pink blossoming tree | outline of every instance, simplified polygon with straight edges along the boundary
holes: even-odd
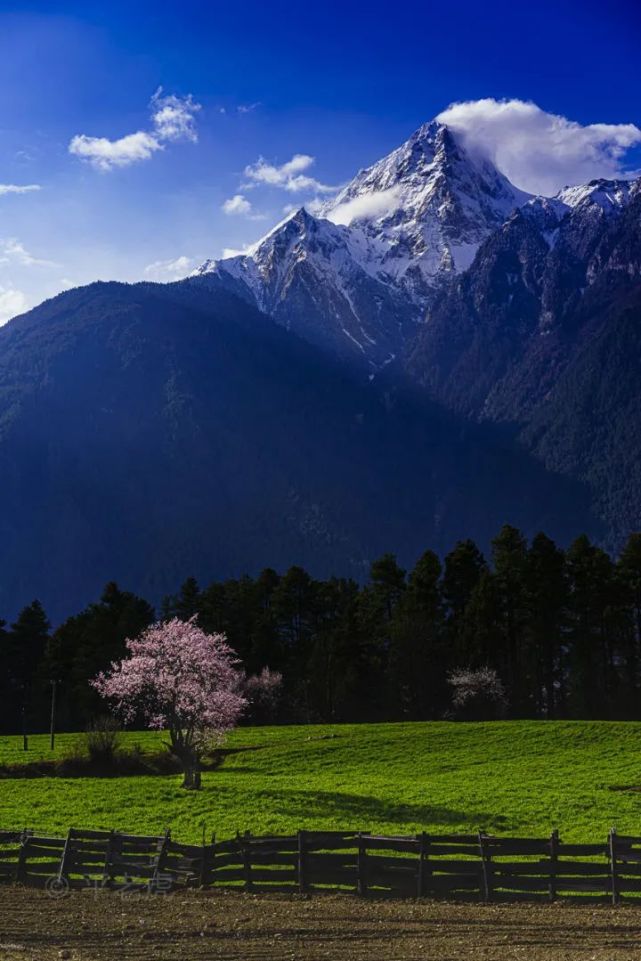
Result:
[[[117,714],[127,723],[141,716],[150,728],[168,730],[170,740],[167,746],[181,764],[184,774],[183,787],[199,790],[201,762],[204,751],[220,743],[225,734],[235,726],[247,703],[242,691],[244,678],[237,658],[222,634],[208,634],[199,628],[194,617],[185,622],[175,618],[169,621],[152,625],[135,640],[127,640],[126,646],[130,656],[112,664],[109,672],[100,674],[90,683],[100,694],[111,701]]]

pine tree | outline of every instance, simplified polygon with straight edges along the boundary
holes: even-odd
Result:
[[[423,554],[410,574],[407,585],[393,617],[389,658],[389,680],[392,687],[390,701],[400,716],[415,720],[443,715],[447,698],[445,678],[449,666],[445,639],[443,605],[440,591],[441,563],[434,552],[428,551]]]
[[[468,634],[464,621],[465,612],[482,575],[487,569],[485,558],[475,543],[470,539],[458,542],[453,549],[445,558],[441,590],[447,616],[449,641],[455,666],[465,664],[474,660],[476,655],[474,638]]]
[[[611,634],[612,620],[612,604],[616,588],[613,562],[606,552],[592,544],[586,535],[582,535],[574,541],[567,552],[567,568],[570,588],[569,605],[569,632],[571,680],[569,686],[570,711],[577,718],[601,718],[609,716],[614,685],[614,651]]]
[[[60,726],[85,727],[96,713],[103,709],[97,694],[89,687],[88,680],[108,668],[112,661],[122,658],[125,653],[125,641],[136,637],[154,621],[154,611],[148,602],[132,593],[120,589],[116,583],[110,582],[106,586],[99,602],[91,604],[79,614],[66,620],[56,630],[47,646],[46,659],[46,670],[50,677],[59,681],[58,693]]]
[[[170,609],[168,612],[169,618],[175,617],[187,622],[190,618],[199,613],[201,597],[200,589],[197,580],[193,577],[189,577],[183,582],[177,595],[171,599]]]
[[[20,611],[17,621],[12,624],[8,641],[9,653],[9,661],[8,672],[11,691],[10,697],[11,725],[14,730],[19,730],[21,724],[26,723],[28,727],[32,726],[38,714],[39,702],[42,698],[41,679],[42,666],[49,635],[50,625],[42,605],[37,599]]]
[[[552,718],[563,716],[565,697],[565,668],[563,660],[563,643],[567,625],[568,585],[564,553],[542,532],[534,537],[527,556],[526,575],[528,611],[527,628],[528,639],[527,650],[529,661],[528,672],[534,682],[533,697],[537,715]]]
[[[522,532],[506,524],[492,542],[492,559],[501,615],[501,635],[497,650],[490,655],[491,662],[496,664],[501,678],[506,685],[513,716],[528,716],[532,710],[532,678],[529,672],[531,665],[527,649],[527,629],[528,609],[526,576],[527,566],[527,544]]]
[[[641,703],[639,703],[641,662],[641,533],[633,533],[629,538],[621,554],[616,567],[616,575],[621,593],[621,617],[619,628],[621,655],[624,670],[623,691],[625,717],[641,717]]]

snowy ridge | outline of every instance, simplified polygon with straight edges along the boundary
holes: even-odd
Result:
[[[554,198],[534,197],[516,188],[488,159],[463,148],[446,126],[434,120],[420,127],[406,142],[372,166],[361,171],[337,196],[325,202],[314,216],[303,207],[289,215],[242,255],[207,262],[195,273],[203,278],[213,275],[231,285],[279,323],[308,340],[347,358],[365,361],[374,372],[386,365],[423,321],[436,292],[452,276],[469,268],[481,244],[520,211],[540,230],[551,248],[556,242],[559,226],[572,210],[583,210],[592,218],[615,215],[625,209],[641,182],[596,180],[585,185],[565,188]]]
[[[620,210],[628,204],[639,184],[635,181],[625,180],[611,181],[601,179],[591,181],[587,184],[563,188],[557,196],[558,200],[568,207],[575,208],[582,204],[593,204],[597,205],[606,212],[615,212]]]
[[[323,206],[320,214],[333,222],[348,224],[354,233],[364,235],[358,244],[373,257],[377,274],[393,282],[406,284],[409,295],[424,296],[440,274],[466,269],[470,264],[479,245],[491,230],[503,223],[512,210],[530,199],[530,195],[518,190],[487,160],[472,156],[461,148],[445,125],[434,121],[424,125],[404,144],[378,163],[363,171],[334,199]]]

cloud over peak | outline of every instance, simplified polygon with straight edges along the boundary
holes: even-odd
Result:
[[[243,173],[249,182],[243,185],[246,190],[258,185],[266,185],[280,188],[292,193],[311,190],[321,193],[333,193],[335,188],[321,183],[317,180],[305,173],[315,162],[315,158],[308,154],[294,154],[291,159],[279,166],[270,163],[261,157],[253,164],[247,165]]]
[[[95,169],[105,172],[149,159],[157,152],[163,150],[167,143],[180,141],[197,142],[198,138],[195,123],[195,115],[202,107],[189,95],[183,98],[173,95],[164,95],[160,86],[150,101],[152,131],[140,130],[114,140],[104,137],[97,137],[80,134],[73,137],[68,148],[70,153],[91,164]]]
[[[536,194],[553,195],[564,186],[584,183],[597,178],[615,179],[633,176],[634,172],[626,170],[625,159],[628,151],[641,143],[641,130],[635,124],[609,124],[599,123],[584,125],[557,114],[547,113],[534,103],[515,99],[505,100],[485,99],[452,104],[436,118],[460,137],[468,149],[476,149],[488,157],[518,187]]]

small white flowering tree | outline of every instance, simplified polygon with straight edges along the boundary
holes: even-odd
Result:
[[[453,690],[452,706],[456,717],[467,720],[492,720],[501,717],[507,705],[507,699],[505,689],[496,671],[486,666],[475,670],[470,668],[455,670],[449,674],[447,679]]]
[[[183,787],[199,790],[201,782],[201,760],[205,751],[220,743],[225,734],[235,727],[247,703],[243,693],[244,677],[237,658],[222,634],[206,634],[193,618],[185,622],[176,618],[152,625],[135,640],[127,640],[128,657],[112,664],[109,672],[100,674],[90,683],[100,694],[111,701],[116,712],[128,723],[140,716],[151,729],[168,730],[170,740],[167,746],[181,764],[184,774]]]

